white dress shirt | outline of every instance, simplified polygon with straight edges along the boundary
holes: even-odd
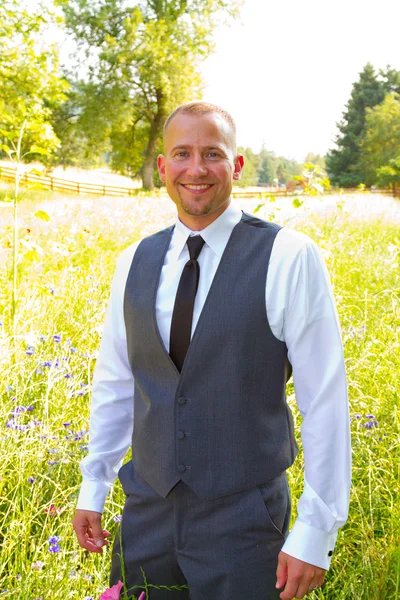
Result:
[[[340,330],[333,296],[326,267],[315,243],[307,235],[283,227],[277,234],[272,250],[266,285],[266,305],[268,321],[273,334],[287,345],[289,359],[292,365],[297,406],[303,418],[301,431],[304,454],[304,490],[297,506],[298,516],[282,549],[285,553],[328,570],[339,527],[347,520],[351,475],[350,430],[345,370]],[[127,277],[138,242],[122,252],[117,261],[100,349],[93,378],[88,454],[80,463],[83,479],[77,508],[102,512],[107,494],[114,481],[131,442],[133,427],[133,377],[128,359],[123,308],[124,293]],[[177,219],[163,267],[156,300],[156,317],[163,343],[168,352],[171,320],[175,297],[182,270],[189,257],[186,242],[188,236],[200,232],[192,232]],[[243,214],[232,202],[222,215],[201,232],[205,244],[199,256],[200,279],[194,307],[192,335],[231,232]]]

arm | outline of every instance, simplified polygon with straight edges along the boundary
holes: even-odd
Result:
[[[277,574],[280,587],[286,583],[285,591],[281,595],[282,600],[294,597],[301,598],[312,587],[323,581],[324,571],[329,568],[339,527],[347,520],[351,474],[350,433],[345,369],[339,324],[327,269],[315,243],[304,235],[293,232],[297,249],[292,258],[287,276],[287,284],[282,334],[288,348],[289,359],[292,365],[297,404],[303,418],[301,431],[304,451],[304,490],[298,504],[298,517],[282,549]]]
[[[118,471],[131,442],[133,427],[133,390],[134,382],[127,354],[125,325],[123,311],[123,300],[126,280],[134,251],[137,245],[128,248],[119,257],[111,288],[111,292],[106,315],[102,339],[94,373],[93,380],[89,434],[89,453],[81,462],[80,467],[83,478],[73,525],[80,545],[91,551],[101,552],[101,548],[109,534],[101,528],[101,515],[108,492],[117,476]]]

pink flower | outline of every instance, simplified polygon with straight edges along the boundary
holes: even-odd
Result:
[[[142,592],[141,595],[140,595],[138,600],[145,600],[145,592]]]
[[[110,588],[109,588],[100,596],[100,600],[119,600],[120,598],[120,593],[122,586],[123,588],[123,584],[120,580],[118,583]]]

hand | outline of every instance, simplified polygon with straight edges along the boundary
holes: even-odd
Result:
[[[278,556],[277,579],[277,588],[281,588],[285,586],[280,595],[281,600],[292,600],[293,598],[302,599],[306,594],[310,593],[309,587],[314,588],[320,587],[324,581],[326,570],[295,558],[281,551]]]
[[[101,524],[102,514],[98,512],[77,509],[72,523],[76,536],[81,547],[91,552],[102,553],[102,546],[108,545],[106,538],[112,535],[107,530],[103,530]]]

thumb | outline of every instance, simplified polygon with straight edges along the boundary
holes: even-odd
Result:
[[[282,552],[280,552],[278,556],[278,564],[276,573],[277,579],[276,584],[276,588],[278,589],[282,588],[285,584],[287,580],[287,562],[286,555]]]

